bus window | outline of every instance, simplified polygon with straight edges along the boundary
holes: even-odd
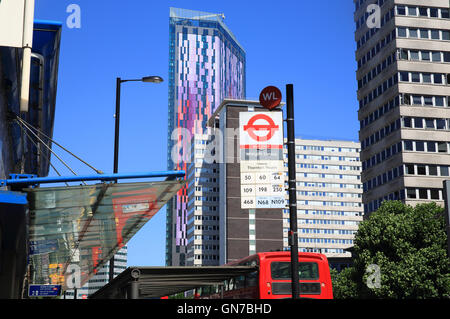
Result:
[[[235,285],[234,289],[238,289],[245,288],[245,277],[243,274],[242,276],[236,277],[235,280]]]
[[[218,285],[214,285],[213,289],[214,293],[219,294],[221,290],[221,287]]]
[[[245,277],[245,287],[256,287],[258,284],[259,275],[259,271],[258,270],[247,274]],[[244,266],[259,267],[259,263],[257,259],[254,259],[238,264]]]
[[[291,266],[290,262],[271,262],[271,273],[272,279],[285,280],[291,280]],[[299,262],[299,280],[315,280],[319,279],[318,264],[313,262]]]
[[[246,287],[254,287],[258,285],[258,271],[255,271],[248,274],[247,273],[246,280]]]
[[[225,281],[224,286],[225,287],[225,291],[230,291],[235,289],[235,279],[233,278],[230,279]]]

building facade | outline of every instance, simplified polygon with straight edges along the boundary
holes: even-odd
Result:
[[[296,155],[297,208],[299,247],[299,251],[324,253],[328,257],[351,257],[351,253],[345,250],[353,245],[353,240],[359,224],[363,219],[361,172],[360,151],[360,144],[355,142],[333,140],[329,141],[296,139],[295,143]],[[283,249],[288,251],[289,209],[284,209],[283,214]],[[287,149],[285,158],[287,164]]]
[[[357,44],[356,58],[358,66],[357,71],[360,131],[363,193],[364,210],[367,214],[375,211],[383,200],[400,200],[411,205],[433,201],[443,206],[443,180],[449,177],[450,151],[449,145],[450,137],[449,127],[450,109],[450,25],[449,2],[445,0],[429,0],[425,1],[409,0],[356,0],[354,17],[356,25],[355,39]],[[377,4],[375,11],[368,10],[369,4]]]
[[[183,9],[170,8],[169,37],[169,92],[168,115],[168,169],[187,170],[186,159],[181,158],[181,153],[188,148],[192,136],[196,133],[202,134],[208,119],[224,98],[244,98],[246,93],[245,77],[246,61],[245,51],[223,21],[224,15]],[[167,206],[166,231],[166,265],[184,265],[186,261],[188,192],[191,185],[187,184]],[[188,137],[181,139],[180,134]]]
[[[225,264],[242,258],[258,252],[279,251],[283,250],[283,208],[270,208],[250,209],[242,208],[241,195],[242,189],[240,135],[240,112],[267,112],[257,101],[239,100],[224,100],[209,121],[209,125],[219,131],[222,141],[220,150],[216,148],[215,152],[219,167],[219,255],[219,264]]]
[[[28,112],[21,112],[20,108],[21,100],[21,85],[23,57],[23,49],[14,47],[0,46],[0,179],[8,179],[13,174],[31,174],[41,177],[48,176],[50,168],[51,145],[48,139],[43,139],[50,144],[48,148],[43,145],[21,122],[25,122],[52,139],[53,133],[56,104],[62,23],[51,21],[41,21],[35,20],[33,30],[33,40],[30,73],[30,84]],[[23,195],[8,188],[3,185],[0,190],[0,299],[21,298],[28,292],[24,288],[24,280],[27,274],[27,263],[29,255],[29,214],[28,207],[25,202],[18,202],[16,198]]]
[[[187,167],[187,182],[190,186],[188,192],[187,223],[187,246],[186,265],[191,266],[206,266],[219,264],[219,169],[219,165],[213,161],[209,161],[204,157],[216,151],[211,145],[211,134],[195,134],[192,139],[191,148],[191,160]]]

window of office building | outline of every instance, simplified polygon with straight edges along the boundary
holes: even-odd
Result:
[[[407,188],[406,191],[406,197],[409,199],[415,199],[416,197],[416,189],[411,188]]]
[[[426,166],[424,165],[417,165],[417,174],[420,175],[426,175]]]

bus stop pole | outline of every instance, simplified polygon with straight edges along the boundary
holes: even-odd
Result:
[[[295,157],[295,135],[294,116],[293,85],[288,83],[286,86],[287,124],[287,135],[288,157],[288,172],[289,202],[290,224],[289,239],[291,254],[291,265],[292,287],[292,299],[299,299],[299,284],[298,261],[298,237],[297,214],[296,182]]]

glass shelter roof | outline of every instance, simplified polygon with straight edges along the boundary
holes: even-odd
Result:
[[[30,217],[29,234],[29,260],[31,267],[29,283],[42,285],[49,284],[62,285],[63,290],[72,289],[75,285],[81,287],[124,245],[131,239],[136,232],[160,210],[176,193],[185,183],[181,180],[167,180],[163,181],[136,183],[102,183],[94,185],[22,189],[27,193]]]

